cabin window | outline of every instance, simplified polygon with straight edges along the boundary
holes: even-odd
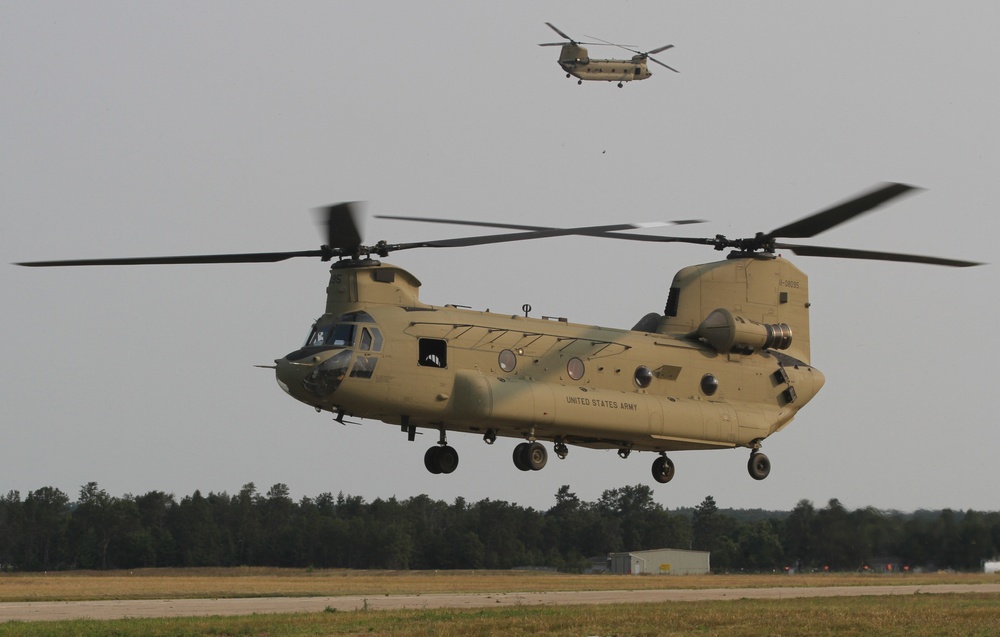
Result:
[[[585,372],[585,365],[581,359],[574,357],[567,362],[567,374],[574,380],[580,380],[583,376]]]
[[[447,345],[446,341],[439,339],[420,339],[418,345],[418,363],[420,366],[441,368],[446,368],[447,364]]]
[[[501,369],[506,372],[510,372],[514,370],[517,362],[515,353],[512,350],[506,349],[499,353],[498,362]]]
[[[717,392],[719,385],[718,379],[713,374],[706,374],[702,377],[700,385],[702,392],[707,396],[712,396]]]
[[[639,366],[634,373],[634,380],[637,386],[641,388],[646,388],[651,384],[653,377],[652,371],[647,366]]]

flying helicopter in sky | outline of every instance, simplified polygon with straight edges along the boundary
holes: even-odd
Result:
[[[624,82],[647,79],[653,74],[647,67],[647,59],[672,71],[680,72],[651,56],[671,48],[672,44],[667,45],[643,52],[624,45],[617,44],[591,36],[586,36],[599,42],[578,42],[547,21],[546,25],[568,41],[564,42],[542,43],[538,46],[561,46],[558,64],[566,73],[566,77],[576,77],[580,85],[584,80],[618,82],[617,87],[622,88]],[[615,46],[634,53],[631,59],[591,59],[583,44]]]
[[[458,451],[448,443],[448,433],[473,433],[492,446],[500,437],[518,441],[512,450],[513,464],[521,471],[540,471],[548,461],[547,441],[558,458],[565,459],[571,446],[616,450],[623,459],[636,451],[653,451],[652,476],[658,483],[670,482],[675,470],[669,451],[748,448],[748,472],[756,481],[768,477],[771,462],[760,450],[767,437],[783,429],[823,386],[825,378],[811,362],[808,277],[776,250],[808,256],[879,260],[962,267],[980,263],[918,255],[786,243],[779,238],[811,238],[915,189],[905,184],[888,183],[794,222],[748,238],[665,236],[633,233],[642,223],[563,228],[430,218],[381,216],[390,219],[498,228],[509,232],[411,243],[362,243],[354,205],[347,203],[320,209],[327,241],[318,249],[303,251],[21,262],[17,265],[36,267],[276,262],[304,256],[332,262],[324,314],[312,324],[303,345],[274,361],[277,383],[291,397],[342,422],[347,418],[378,420],[398,427],[413,442],[420,429],[437,433],[438,439],[424,454],[424,465],[432,474],[451,474],[459,465]],[[645,315],[630,330],[577,324],[555,317],[532,317],[526,305],[523,316],[428,304],[419,299],[420,280],[405,270],[380,260],[403,249],[464,247],[571,235],[606,239],[708,245],[718,251],[732,250],[724,260],[685,267],[674,275],[663,312]]]

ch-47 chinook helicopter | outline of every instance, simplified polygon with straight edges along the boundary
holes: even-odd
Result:
[[[636,450],[656,453],[651,474],[662,484],[675,475],[668,451],[749,448],[748,473],[759,481],[770,473],[770,461],[760,450],[763,440],[784,428],[823,386],[824,376],[810,361],[808,277],[794,265],[774,253],[781,248],[800,255],[907,262],[962,267],[978,263],[925,256],[784,243],[779,238],[810,238],[914,189],[892,182],[798,221],[749,238],[656,236],[623,232],[640,227],[629,223],[572,229],[407,217],[386,218],[504,228],[508,233],[424,242],[363,244],[350,203],[323,208],[328,242],[314,251],[29,262],[25,266],[67,266],[278,262],[300,256],[332,261],[325,311],[314,323],[303,346],[274,361],[277,383],[292,397],[343,422],[345,417],[379,420],[397,426],[413,442],[419,429],[437,431],[439,439],[423,456],[430,473],[452,473],[460,463],[457,451],[447,443],[447,432],[475,433],[490,445],[500,437],[516,439],[512,461],[520,471],[541,470],[547,463],[546,440],[560,459],[567,457],[570,445],[616,450],[623,459]],[[579,234],[608,239],[701,244],[732,251],[724,260],[682,268],[673,278],[664,313],[646,315],[630,330],[569,323],[563,319],[539,318],[425,304],[419,298],[420,281],[402,268],[376,260],[402,249],[460,247]]]
[[[674,72],[680,72],[651,56],[671,48],[673,44],[663,46],[649,51],[643,52],[591,36],[587,36],[599,42],[578,42],[550,23],[545,24],[569,42],[542,43],[538,46],[561,46],[558,64],[566,73],[566,77],[578,77],[578,85],[585,81],[618,81],[617,87],[622,88],[624,82],[647,79],[653,74],[647,67],[647,59]],[[631,59],[591,59],[583,44],[615,46],[629,51],[635,54]]]

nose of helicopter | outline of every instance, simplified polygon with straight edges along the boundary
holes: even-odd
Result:
[[[333,394],[346,375],[351,357],[351,351],[342,349],[327,349],[307,348],[293,352],[280,359],[275,359],[276,381],[283,390],[300,401],[315,405]]]

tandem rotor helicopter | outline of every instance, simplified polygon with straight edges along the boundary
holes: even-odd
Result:
[[[649,51],[643,52],[591,36],[585,36],[599,41],[594,43],[586,42],[578,42],[547,21],[547,26],[569,42],[542,43],[538,46],[561,46],[558,64],[566,73],[567,78],[572,76],[578,78],[577,84],[582,84],[583,80],[618,82],[617,87],[622,88],[624,82],[648,79],[652,74],[647,67],[647,59],[674,72],[680,72],[651,56],[652,54],[659,53],[673,47],[672,43]],[[615,46],[629,51],[635,54],[631,59],[590,59],[586,48],[581,44]]]
[[[538,471],[548,463],[547,442],[561,460],[572,446],[616,450],[623,459],[636,451],[653,452],[652,475],[657,482],[668,483],[676,472],[668,451],[748,448],[748,471],[756,481],[768,477],[771,462],[760,450],[765,439],[784,428],[824,385],[824,376],[810,361],[808,276],[775,250],[809,256],[892,261],[963,267],[979,263],[925,256],[786,243],[778,238],[811,238],[912,190],[912,186],[888,182],[849,200],[776,229],[747,238],[658,236],[625,232],[642,227],[631,224],[561,228],[409,217],[382,218],[500,228],[509,232],[433,241],[363,245],[352,203],[321,208],[327,240],[319,249],[303,251],[23,262],[17,265],[37,267],[276,262],[306,256],[332,262],[324,314],[314,322],[303,345],[277,360],[273,366],[279,386],[293,398],[344,423],[345,417],[378,420],[399,427],[411,442],[420,429],[438,433],[438,441],[424,453],[424,465],[432,474],[451,474],[459,465],[459,453],[448,442],[448,432],[477,434],[490,446],[501,437],[518,441],[512,450],[513,464],[521,471]],[[533,317],[426,304],[419,299],[420,280],[402,268],[377,260],[403,249],[463,247],[571,235],[620,240],[699,244],[730,252],[724,260],[685,267],[674,275],[663,312],[646,315],[631,329],[608,328]]]

